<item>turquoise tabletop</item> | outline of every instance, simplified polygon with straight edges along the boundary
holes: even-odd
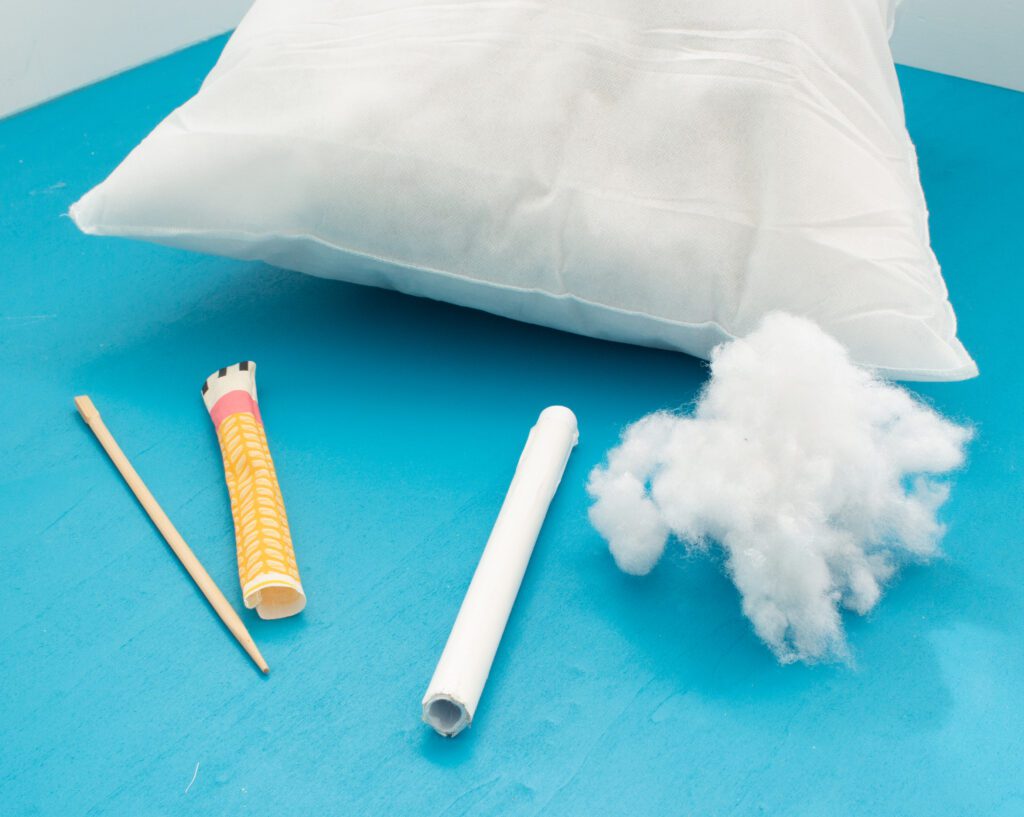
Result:
[[[706,379],[704,364],[686,356],[581,338],[424,300],[141,243],[82,236],[65,215],[70,203],[104,177],[159,119],[194,92],[224,43],[218,39],[0,122],[0,424],[3,585],[0,602],[0,808],[4,815],[576,815],[1017,816],[1024,814],[1024,275],[1024,94],[912,70],[899,72],[932,216],[933,240],[960,318],[961,336],[982,370],[975,381],[915,388],[939,409],[978,428],[969,464],[955,479],[942,560],[905,570],[869,618],[848,617],[851,665],[780,666],[753,634],[719,560],[676,553],[643,579],[620,574],[586,517],[585,478],[627,423],[654,409],[686,404]],[[258,361],[261,403],[310,603],[301,617],[271,623],[243,614],[273,671],[263,678],[215,617],[73,409],[72,396],[88,392],[152,491],[236,608],[242,610],[228,500],[217,442],[198,390],[210,371],[247,357]],[[530,427],[542,407],[557,402],[577,412],[581,436],[544,527],[473,726],[452,741],[420,723],[420,702]]]

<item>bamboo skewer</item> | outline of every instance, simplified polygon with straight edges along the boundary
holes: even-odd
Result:
[[[88,396],[82,395],[74,398],[75,406],[153,522],[227,628],[264,674],[269,673],[269,668],[243,622],[174,526],[136,471],[103,422],[98,411]]]

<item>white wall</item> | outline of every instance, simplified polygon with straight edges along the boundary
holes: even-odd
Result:
[[[233,28],[253,0],[0,0],[0,117],[28,107]]]
[[[233,28],[253,0],[0,0],[0,117],[22,109]],[[897,62],[1024,90],[1024,0],[903,0],[898,12],[893,48]]]
[[[1017,89],[1024,90],[1024,0],[903,0],[897,11],[896,27],[892,40],[894,58],[900,63]]]

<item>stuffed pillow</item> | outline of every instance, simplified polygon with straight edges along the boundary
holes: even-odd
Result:
[[[107,179],[73,206],[71,216],[88,233],[138,237],[178,247],[267,262],[316,275],[390,288],[593,336],[675,349],[705,357],[718,342],[750,332],[767,312],[782,310],[812,318],[841,341],[857,361],[893,378],[958,379],[975,375],[976,367],[956,336],[955,318],[928,238],[927,213],[888,44],[893,0],[667,0],[454,0],[257,0],[196,96],[166,118]]]

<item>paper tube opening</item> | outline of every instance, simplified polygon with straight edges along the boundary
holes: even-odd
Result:
[[[432,698],[423,705],[423,720],[442,736],[453,737],[470,725],[470,719],[463,704],[453,698],[441,695]]]
[[[245,597],[245,605],[251,609],[255,607],[257,613],[261,619],[270,620],[283,618],[295,615],[303,610],[306,605],[306,598],[303,592],[292,587],[284,586],[268,586]]]

